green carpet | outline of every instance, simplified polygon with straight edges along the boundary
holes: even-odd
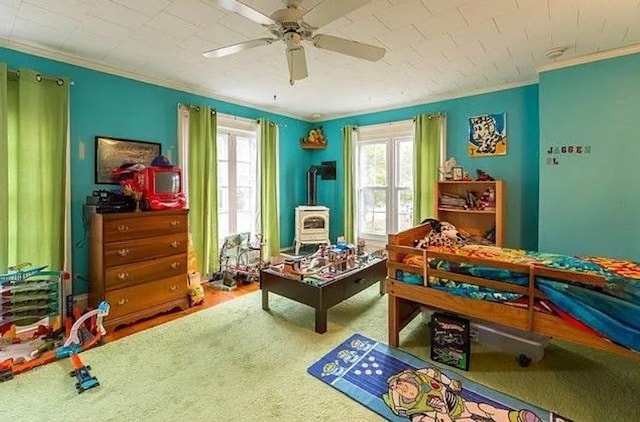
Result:
[[[271,312],[261,310],[259,291],[81,354],[86,364],[90,364],[102,385],[81,395],[74,392],[74,379],[68,376],[71,366],[68,360],[57,362],[0,384],[0,420],[13,421],[173,421],[178,420],[223,422],[230,421],[379,421],[380,417],[339,392],[329,388],[308,374],[306,368],[355,332],[386,342],[386,298],[378,296],[378,286],[373,287],[329,311],[328,333],[321,335],[312,332],[314,311],[307,307],[271,294]],[[640,365],[635,361],[563,343],[551,343],[544,360],[525,368],[518,367],[512,356],[495,353],[474,344],[471,370],[465,376],[490,387],[548,409],[553,409],[579,422],[628,421],[636,420],[640,410],[636,407],[640,396]],[[428,332],[418,317],[402,334],[403,350],[428,361]]]

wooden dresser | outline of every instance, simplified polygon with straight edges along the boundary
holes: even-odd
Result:
[[[118,325],[130,323],[138,319],[147,317],[176,308],[188,308],[187,283],[188,220],[188,209],[177,211],[165,211],[99,214],[92,214],[89,238],[89,276],[90,280],[89,305],[95,308],[101,300],[106,300],[110,305],[110,312],[104,323],[106,329],[110,332]]]

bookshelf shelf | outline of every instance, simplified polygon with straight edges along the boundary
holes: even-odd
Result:
[[[443,207],[439,207],[438,210],[444,212],[452,212],[467,213],[486,214],[495,214],[497,210],[488,210],[466,209],[460,209]]]
[[[440,181],[437,185],[436,201],[437,207],[437,219],[449,222],[474,237],[483,238],[491,229],[495,228],[494,242],[495,246],[503,246],[504,240],[504,205],[505,185],[503,181]],[[492,195],[485,195],[487,191],[492,191]],[[481,209],[486,205],[487,209]]]

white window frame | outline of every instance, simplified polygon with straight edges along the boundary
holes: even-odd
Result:
[[[251,233],[251,237],[260,232],[259,204],[260,196],[260,182],[259,129],[257,121],[219,113],[217,119],[217,124],[216,143],[219,134],[224,134],[228,136],[227,175],[229,197],[228,198],[229,228],[229,235],[238,232],[237,227],[237,195],[231,195],[231,192],[237,192],[236,175],[237,169],[236,142],[236,138],[240,136],[252,138],[256,145],[256,182],[254,194],[255,211],[253,216],[254,220],[255,233]]]
[[[355,225],[356,237],[379,244],[385,244],[387,240],[386,235],[379,235],[361,232],[360,223],[360,208],[361,188],[359,167],[360,159],[360,147],[364,145],[372,145],[378,143],[386,144],[387,164],[387,208],[386,231],[390,233],[396,231],[397,215],[398,210],[397,197],[398,187],[396,186],[397,178],[396,158],[398,143],[409,139],[414,145],[415,131],[413,121],[409,120],[378,125],[363,126],[358,129],[357,137],[355,143],[355,161],[354,165],[355,169],[356,196],[355,201]],[[413,191],[413,182],[409,189]]]

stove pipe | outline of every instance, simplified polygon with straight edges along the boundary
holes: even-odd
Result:
[[[307,205],[312,206],[316,206],[317,196],[317,180],[318,166],[311,166],[307,172]]]

